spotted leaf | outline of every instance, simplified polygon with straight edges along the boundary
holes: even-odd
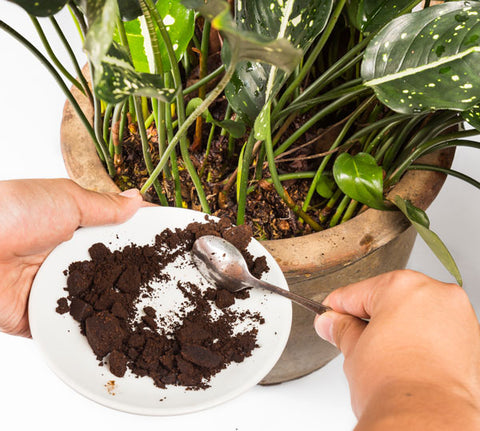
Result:
[[[348,5],[348,12],[355,26],[363,32],[366,33],[374,32],[378,30],[395,18],[403,14],[412,10],[412,0],[351,0]]]
[[[479,131],[480,131],[480,105],[476,105],[476,106],[467,111],[464,111],[462,114],[463,118],[473,127]]]
[[[235,8],[235,20],[237,27],[243,31],[254,32],[270,40],[279,40],[286,39],[297,49],[305,52],[318,35],[322,32],[331,13],[334,0],[237,0],[234,2]],[[229,102],[237,114],[247,118],[252,121],[256,118],[268,99],[273,98],[289,76],[288,71],[280,70],[278,66],[251,58],[239,63],[234,76],[226,88],[225,92]]]
[[[413,113],[431,110],[446,109],[462,111],[468,110],[480,101],[480,75],[477,70],[480,59],[480,2],[470,2],[456,1],[430,7],[421,11],[408,14],[397,18],[383,28],[371,42],[366,50],[362,67],[362,74],[366,85],[374,89],[379,99],[393,110],[403,113]]]
[[[44,17],[51,16],[59,12],[64,7],[68,0],[9,0],[9,1],[18,5],[31,15],[39,17]]]
[[[397,195],[394,199],[393,202],[409,220],[425,242],[445,267],[455,278],[458,284],[462,286],[462,278],[459,270],[452,256],[445,245],[435,232],[430,230],[430,223],[427,214],[421,209],[416,207],[409,201],[404,199]]]
[[[86,14],[88,25],[88,30],[84,44],[84,49],[92,63],[97,67],[102,62],[112,43],[115,26],[119,12],[116,0],[82,0],[81,5]]]
[[[163,0],[157,2],[156,8],[162,18],[169,36],[177,58],[179,60],[186,50],[194,32],[194,11],[183,6],[180,0]],[[145,73],[154,72],[152,48],[145,19],[142,16],[125,23],[125,28],[134,66],[137,71]],[[157,35],[159,42],[159,51],[164,71],[168,71],[171,67],[166,47],[157,28]],[[119,43],[119,38],[117,34],[114,39]]]
[[[95,91],[97,96],[108,103],[116,104],[122,101],[131,95],[151,97],[157,98],[170,104],[173,100],[176,92],[171,89],[167,89],[163,88],[163,81],[160,76],[146,73],[140,73],[135,70],[125,49],[119,45],[113,42],[107,54],[96,71],[95,78]]]

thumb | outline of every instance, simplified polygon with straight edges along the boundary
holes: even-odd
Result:
[[[351,315],[338,313],[334,311],[328,311],[321,315],[317,315],[314,322],[314,326],[317,333],[320,337],[334,345],[341,350],[346,358],[354,348],[357,343],[359,338],[368,323]]]
[[[137,189],[131,189],[119,194],[111,193],[102,193],[81,189],[81,192],[76,194],[75,197],[80,215],[79,226],[90,226],[122,223],[130,218],[140,207],[144,205],[143,199],[140,193]]]

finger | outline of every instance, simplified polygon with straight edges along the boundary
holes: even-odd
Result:
[[[315,330],[320,337],[334,345],[341,350],[345,357],[348,357],[355,347],[367,323],[353,316],[345,314],[342,314],[332,311],[327,312],[316,316],[314,323]]]
[[[417,288],[421,285],[430,283],[434,280],[425,275],[414,271],[407,270],[388,272],[387,273],[339,288],[332,292],[323,302],[339,313],[348,314],[364,319],[368,319],[378,313],[386,302],[392,303],[392,298],[405,296],[409,289],[413,289]]]
[[[81,190],[75,197],[80,216],[79,221],[79,226],[92,226],[114,224],[122,223],[130,218],[140,207],[144,206],[144,201],[139,191],[135,189],[131,189],[119,194],[109,193],[100,193],[83,189],[79,189]]]

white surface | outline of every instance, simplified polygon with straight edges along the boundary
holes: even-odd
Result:
[[[128,370],[123,378],[118,378],[109,371],[108,366],[101,367],[84,336],[80,332],[79,325],[68,313],[61,315],[55,311],[57,300],[66,295],[67,277],[63,274],[72,262],[91,260],[88,250],[94,243],[103,242],[112,250],[119,250],[133,243],[137,245],[153,245],[156,235],[166,229],[183,229],[192,222],[205,223],[205,216],[200,212],[178,208],[141,208],[131,219],[121,225],[84,228],[77,230],[72,239],[61,244],[51,252],[38,272],[34,281],[29,301],[29,320],[33,339],[54,372],[71,387],[87,397],[103,405],[125,412],[149,415],[172,415],[190,413],[210,408],[236,397],[254,386],[266,376],[277,362],[288,340],[291,325],[292,307],[290,301],[278,295],[258,289],[250,290],[250,297],[229,307],[231,311],[261,315],[265,319],[262,325],[247,315],[233,324],[234,333],[245,333],[253,329],[257,330],[257,346],[250,356],[240,363],[233,362],[209,380],[209,387],[203,390],[193,391],[180,386],[168,385],[166,389],[155,387],[151,378],[139,378]],[[185,306],[189,312],[193,308],[190,301],[178,290],[177,283],[191,283],[203,291],[214,286],[206,281],[193,262],[191,254],[179,256],[162,270],[162,274],[168,274],[170,280],[149,283],[152,292],[136,306],[139,313],[146,305],[155,308],[158,316],[166,317],[169,323],[166,327],[158,322],[161,329],[170,334],[171,325],[183,322],[178,317],[178,311]],[[269,269],[261,279],[287,290],[288,286],[280,267],[258,241],[252,241],[247,250],[255,257],[265,256]],[[224,314],[221,310],[212,308],[211,316],[214,320]],[[108,390],[110,381],[115,381],[115,390]]]
[[[211,431],[256,431],[268,428],[280,431],[296,429],[307,430],[345,431],[353,429],[356,422],[350,407],[348,387],[342,371],[342,357],[338,358],[322,369],[299,380],[269,387],[257,386],[235,400],[206,411],[185,416],[157,418],[137,416],[114,411],[93,403],[72,390],[56,377],[48,367],[31,341],[0,334],[0,387],[1,425],[15,424],[15,429],[24,430],[44,425],[53,430],[64,430],[67,425],[70,430],[101,429],[128,430],[145,426],[156,429]],[[2,65],[0,72],[0,179],[66,176],[59,148],[59,127],[64,98],[44,69],[17,43],[0,31],[0,49]],[[477,224],[480,219],[480,192],[459,180],[450,178],[437,199],[428,211],[434,229],[439,233],[456,258],[463,275],[465,287],[478,313],[480,309],[480,267],[479,263],[480,235]],[[445,281],[452,280],[426,247],[418,239],[408,266]],[[0,17],[32,40],[36,40],[31,24],[15,6],[3,1],[0,5]],[[479,179],[480,151],[460,149],[453,167]],[[69,16],[62,12],[62,21],[68,21]]]

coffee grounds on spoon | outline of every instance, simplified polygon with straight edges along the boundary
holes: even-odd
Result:
[[[139,312],[139,303],[153,295],[152,282],[169,281],[170,275],[164,271],[167,265],[190,252],[196,239],[205,235],[221,236],[236,246],[243,255],[252,274],[258,278],[269,269],[265,257],[255,258],[246,250],[253,234],[248,226],[233,226],[227,217],[215,222],[206,217],[206,223],[192,223],[184,229],[165,230],[156,236],[153,245],[129,245],[122,249],[112,251],[102,243],[94,244],[89,250],[91,260],[73,262],[66,272],[68,297],[58,299],[57,312],[61,314],[68,312],[79,323],[81,332],[100,361],[108,363],[110,371],[118,377],[123,377],[128,368],[137,377],[150,376],[157,387],[164,388],[168,385],[186,386],[190,389],[205,389],[213,376],[233,362],[239,363],[251,355],[257,344],[258,325],[265,322],[259,313],[235,310],[231,307],[235,302],[249,297],[248,290],[232,293],[226,290],[210,288],[203,290],[194,284],[179,281],[177,286],[185,299],[173,320],[164,316],[159,316],[153,307],[146,306]],[[238,323],[247,321],[251,324],[242,332],[234,331]]]

